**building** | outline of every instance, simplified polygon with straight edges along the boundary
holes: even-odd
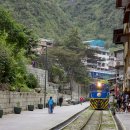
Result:
[[[130,0],[116,0],[116,8],[121,9],[123,9],[124,13],[124,17],[122,21],[123,21],[123,28],[118,29],[114,30],[113,35],[113,42],[118,45],[120,45],[120,44],[124,46],[124,57],[123,55],[124,61],[124,79],[123,90],[126,91],[124,90],[130,91],[130,50],[129,52],[130,44]]]
[[[123,59],[124,55],[124,50],[122,49],[118,49],[116,50],[115,50],[110,58],[109,67],[115,71],[115,77],[109,79],[109,81],[111,84],[115,84],[120,87],[121,90],[123,86],[124,74],[124,63]]]
[[[43,54],[46,48],[43,47],[45,47],[50,48],[48,47],[53,47],[54,45],[54,41],[52,40],[44,39],[43,38],[39,39],[39,42],[37,43],[37,47],[34,49],[32,50],[34,51],[39,55]]]
[[[97,39],[96,40],[86,41],[83,42],[86,46],[88,48],[94,52],[95,52],[95,58],[86,56],[82,61],[84,64],[85,65],[86,65],[89,72],[91,78],[96,79],[108,79],[115,76],[115,72],[111,71],[109,67],[109,60],[110,54],[109,50],[106,50],[105,47],[105,42],[103,40]]]

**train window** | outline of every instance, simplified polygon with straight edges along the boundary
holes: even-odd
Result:
[[[90,86],[90,91],[92,91],[96,90],[96,86],[94,84]]]

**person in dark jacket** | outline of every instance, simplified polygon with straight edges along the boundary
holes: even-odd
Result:
[[[61,108],[63,101],[63,97],[60,97],[59,100],[59,104]]]
[[[117,103],[118,111],[120,111],[121,105],[121,97],[120,94],[117,98]]]

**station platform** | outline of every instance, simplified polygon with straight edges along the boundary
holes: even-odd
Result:
[[[33,111],[22,111],[22,113],[20,114],[13,114],[3,115],[2,119],[1,117],[0,120],[0,130],[48,130],[57,125],[63,122],[72,116],[89,106],[89,102],[85,103],[76,105],[64,106],[61,107],[57,106],[54,109],[54,113],[52,114],[48,114],[48,110],[47,108],[43,109],[36,109]]]
[[[130,130],[130,112],[127,113],[123,112],[119,112],[115,114],[117,115],[116,116],[119,121],[119,122],[123,128],[123,130]]]

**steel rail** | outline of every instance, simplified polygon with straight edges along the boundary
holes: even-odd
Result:
[[[96,112],[95,109],[87,121],[82,127],[80,130],[84,130],[85,127],[91,119],[95,112]]]
[[[68,125],[76,120],[79,116],[80,114],[81,116],[81,112],[82,113],[88,109],[90,107],[86,107],[86,108],[80,111],[74,115],[72,116],[68,119],[61,123],[50,129],[48,130],[61,130],[68,126]]]
[[[97,111],[95,110],[91,115],[87,121],[80,130],[85,130],[85,126],[86,127],[88,123],[91,119],[93,116]],[[100,118],[99,122],[99,126],[97,123],[98,126],[94,126],[97,127],[97,130],[100,130],[102,122],[102,116],[103,112],[102,110],[99,118]]]
[[[103,111],[101,111],[100,118],[99,125],[97,129],[98,130],[100,130],[102,125],[102,121]]]

